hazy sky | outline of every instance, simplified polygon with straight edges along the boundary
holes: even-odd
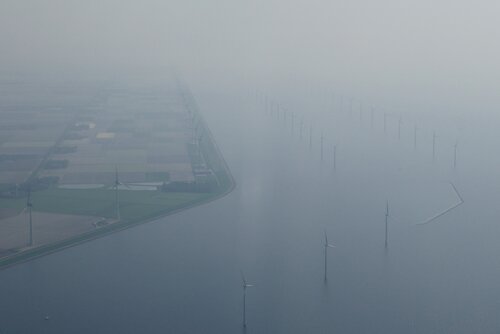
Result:
[[[405,96],[409,104],[431,99],[436,105],[457,107],[466,104],[468,108],[483,102],[486,106],[498,101],[496,83],[500,73],[500,48],[498,41],[500,34],[500,2],[491,0],[467,1],[342,0],[338,1],[258,0],[251,1],[217,0],[211,1],[167,0],[0,0],[0,68],[4,70],[48,69],[123,70],[174,66],[199,77],[212,76],[259,79],[287,77],[308,78],[330,82],[338,88],[366,95]]]

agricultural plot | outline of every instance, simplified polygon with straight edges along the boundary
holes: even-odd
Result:
[[[58,147],[73,147],[75,152],[54,154],[52,158],[57,161],[66,161],[67,165],[62,168],[47,168],[40,174],[44,176],[57,177],[60,185],[94,183],[113,184],[115,176],[115,169],[119,170],[121,181],[125,183],[158,182],[176,181],[183,182],[193,182],[194,178],[186,145],[192,140],[193,134],[189,127],[190,117],[183,105],[183,101],[178,98],[156,96],[144,93],[131,95],[119,94],[110,95],[97,112],[94,110],[72,126],[63,138]]]
[[[33,239],[33,247],[34,247],[65,239],[72,236],[94,230],[98,224],[104,220],[100,218],[84,216],[38,212],[34,212],[32,219],[37,222],[33,227],[33,235],[37,237]],[[22,213],[15,216],[3,219],[0,228],[0,244],[3,248],[0,248],[0,256],[9,254],[12,250],[26,248],[29,241],[29,222],[27,213]]]

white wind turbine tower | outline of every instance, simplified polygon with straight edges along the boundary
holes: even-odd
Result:
[[[433,162],[435,161],[436,157],[436,140],[437,136],[435,132],[433,132],[432,139],[432,158]]]
[[[384,134],[386,133],[387,127],[387,114],[388,113],[384,112],[383,119],[383,124]]]
[[[370,120],[370,126],[373,130],[374,122],[374,108],[372,105],[371,109]]]
[[[388,249],[389,225],[389,219],[390,219],[394,222],[400,222],[400,220],[395,217],[392,215],[391,215],[389,207],[389,202],[387,199],[386,203],[385,218],[385,247],[386,251]]]
[[[115,181],[113,186],[115,190],[115,200],[116,214],[116,218],[119,223],[121,220],[120,210],[119,195],[119,186],[124,185],[122,186],[128,187],[127,185],[119,181],[118,174],[118,169],[119,168],[115,167]]]
[[[203,161],[202,157],[201,144],[203,138],[203,134],[200,134],[196,139],[197,152],[198,154],[199,164],[201,165]]]
[[[388,227],[389,209],[389,203],[387,200],[386,205],[385,222],[385,247],[387,250],[388,246]]]
[[[337,145],[334,145],[333,148],[333,170],[336,171],[337,159]]]
[[[312,126],[310,126],[309,131],[309,150],[313,149],[312,148],[312,132],[313,130]]]
[[[23,212],[27,212],[29,215],[29,239],[28,246],[31,247],[33,246],[33,234],[32,215],[32,209],[33,205],[31,201],[31,190],[28,190],[28,195],[26,203],[26,207],[24,208]]]
[[[241,273],[243,285],[243,326],[245,329],[247,325],[246,320],[246,289],[249,287],[254,287],[254,285],[250,284],[247,282],[243,273]]]
[[[417,148],[417,131],[418,129],[416,123],[414,126],[414,150],[418,149]]]
[[[328,239],[327,234],[325,229],[324,234],[325,238],[324,247],[324,280],[326,283],[327,279],[327,260],[328,248],[335,248],[336,246],[328,242]]]
[[[300,123],[300,130],[299,135],[300,133],[300,140],[302,140],[303,133],[303,129],[304,123],[303,117],[302,116]]]
[[[324,138],[323,133],[321,133],[320,142],[320,153],[321,161],[323,161],[323,148]]]
[[[385,220],[385,249],[389,248],[388,247],[388,243],[389,223],[389,218],[396,222],[399,221],[395,217],[390,214],[389,206],[389,202],[387,199],[386,203]]]
[[[132,188],[126,183],[119,180],[118,171],[118,169],[115,165],[115,180],[112,187],[115,191],[115,202],[116,218],[119,223],[121,220],[120,208],[119,193],[119,187],[122,186],[130,190],[134,189]],[[132,186],[149,186],[149,184],[145,183],[133,183]]]
[[[401,128],[402,120],[401,115],[398,120],[398,140],[402,139],[401,138]]]
[[[458,141],[457,141],[454,146],[454,155],[453,168],[456,169],[457,165],[457,155]]]
[[[359,123],[362,124],[363,122],[363,103],[364,102],[360,101],[359,110]]]

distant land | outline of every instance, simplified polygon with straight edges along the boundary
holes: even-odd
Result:
[[[0,222],[0,268],[37,257],[96,237],[155,219],[217,198],[229,192],[234,184],[231,174],[207,127],[187,86],[175,77],[160,84],[144,84],[125,82],[70,82],[46,83],[26,78],[16,80],[0,78]]]

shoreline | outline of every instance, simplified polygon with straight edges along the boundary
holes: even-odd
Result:
[[[150,218],[142,220],[129,222],[129,223],[110,225],[108,229],[104,228],[76,236],[72,238],[49,244],[10,255],[0,259],[0,271],[22,263],[30,261],[77,245],[103,237],[140,225],[156,221],[165,217],[178,214],[195,207],[205,205],[224,197],[233,191],[235,187],[232,175],[228,178],[232,179],[230,187],[223,192],[212,197],[178,208],[166,213]]]

